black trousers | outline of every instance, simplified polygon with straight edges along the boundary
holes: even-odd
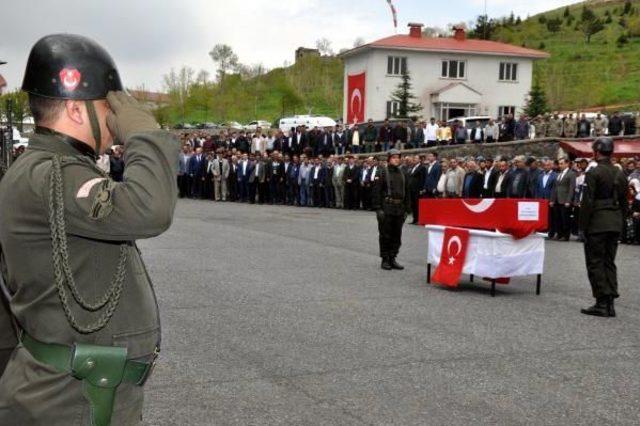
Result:
[[[180,198],[189,197],[190,195],[190,184],[189,179],[190,177],[186,174],[181,175],[177,176],[177,183],[179,191],[179,196]]]
[[[378,221],[380,255],[381,258],[395,258],[398,254],[401,246],[402,230],[405,220],[405,215],[398,215],[382,214],[378,213],[377,217]]]
[[[602,232],[604,233],[586,234],[584,245],[586,264],[588,275],[592,290],[593,297],[597,299],[610,296],[615,298],[619,297],[618,291],[617,272],[615,261],[620,233],[618,232]]]
[[[345,183],[345,209],[351,210],[359,209],[358,188],[358,183]]]
[[[415,190],[411,190],[410,193],[413,222],[417,223],[418,222],[419,212],[419,205],[420,195],[419,191]]]
[[[567,207],[563,204],[555,204],[553,208],[553,222],[554,224],[553,229],[557,235],[559,239],[565,238],[569,238],[571,233],[571,207]]]

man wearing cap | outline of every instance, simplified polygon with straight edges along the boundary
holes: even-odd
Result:
[[[409,180],[400,169],[401,156],[399,150],[392,149],[388,153],[388,163],[387,168],[382,170],[378,185],[375,186],[372,196],[372,206],[377,212],[377,218],[378,222],[380,255],[382,259],[381,268],[385,270],[401,270],[405,269],[396,260],[401,244],[402,229],[408,213],[411,209]]]
[[[581,230],[584,234],[584,245],[587,270],[593,296],[597,302],[592,307],[580,310],[583,314],[602,317],[615,317],[614,300],[619,297],[618,291],[617,272],[615,261],[618,243],[628,205],[626,197],[627,193],[627,182],[622,171],[611,164],[611,157],[614,151],[614,142],[612,138],[603,137],[596,140],[593,145],[594,156],[598,165],[586,172],[583,188],[579,221]]]
[[[44,37],[35,44],[29,56],[22,89],[27,92],[36,130],[25,153],[9,170],[0,184],[0,242],[2,249],[1,264],[4,277],[3,293],[7,299],[20,339],[0,380],[0,425],[54,424],[59,425],[125,425],[136,424],[141,420],[144,384],[151,371],[160,347],[160,328],[157,302],[135,240],[160,235],[170,226],[177,197],[175,180],[179,145],[175,138],[160,129],[153,117],[124,92],[118,72],[110,55],[93,40],[78,35],[58,34]],[[126,144],[124,182],[114,182],[96,166],[96,157],[111,147],[113,140]],[[11,324],[0,323],[0,336],[11,332]]]

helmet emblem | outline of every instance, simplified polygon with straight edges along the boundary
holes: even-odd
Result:
[[[60,71],[59,77],[60,75],[60,80],[62,84],[67,91],[73,91],[77,87],[80,82],[81,78],[81,73],[77,69],[73,68],[69,69],[70,68],[65,68]]]

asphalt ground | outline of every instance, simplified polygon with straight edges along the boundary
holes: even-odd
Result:
[[[535,277],[517,279],[508,286],[498,286],[497,298],[490,298],[488,283],[463,284],[456,291],[426,285],[426,230],[406,224],[399,260],[407,270],[388,272],[379,269],[376,219],[373,213],[186,200],[179,202],[173,227],[163,236],[140,244],[158,295],[163,325],[163,350],[153,377],[146,385],[144,423],[151,425],[273,424],[399,424],[444,425],[494,424],[515,425],[640,424],[640,330],[639,247],[621,246],[618,257],[621,297],[617,303],[618,319],[602,319],[580,315],[580,309],[592,303],[581,243],[548,242],[542,296],[535,296]]]

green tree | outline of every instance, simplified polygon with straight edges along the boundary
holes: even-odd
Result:
[[[631,13],[632,9],[632,2],[629,0],[627,0],[624,5],[624,6],[623,10],[621,14],[623,15],[627,15]]]
[[[583,9],[580,22],[578,23],[578,27],[584,35],[586,43],[590,43],[592,36],[604,30],[605,26],[602,20],[596,16],[594,12],[590,9],[585,6]]]
[[[567,17],[571,16],[570,10],[568,6],[567,6],[564,11],[563,16],[565,18],[569,18]]]
[[[554,18],[546,21],[546,26],[549,32],[553,33],[557,33],[561,29],[562,21],[560,18]]]
[[[477,39],[490,40],[494,34],[496,27],[496,22],[492,19],[490,20],[486,14],[478,16],[474,27],[470,33],[468,37]]]
[[[423,108],[421,104],[414,101],[418,98],[413,95],[412,90],[411,77],[408,71],[402,75],[402,79],[391,96],[391,101],[398,102],[399,106],[396,116],[398,118],[410,118],[414,119],[418,117],[415,113],[422,111]]]
[[[539,115],[549,112],[549,107],[547,102],[546,95],[542,87],[539,82],[535,82],[533,86],[531,91],[529,92],[526,105],[524,109],[525,114],[529,117],[536,117]]]
[[[7,101],[10,100],[12,104],[12,115],[14,124],[22,133],[23,129],[23,120],[31,116],[28,104],[28,95],[19,89],[14,90],[16,91],[9,92],[1,96],[0,97],[0,115],[6,116],[7,112]]]
[[[218,79],[222,82],[228,71],[235,69],[238,66],[239,62],[238,56],[234,53],[232,48],[225,44],[216,44],[213,48],[209,53],[209,55],[216,64],[218,64]]]

